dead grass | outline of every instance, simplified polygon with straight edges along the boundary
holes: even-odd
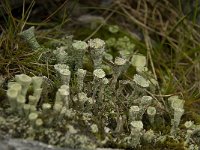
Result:
[[[35,52],[30,49],[25,43],[22,39],[19,38],[18,34],[25,29],[33,25],[37,26],[37,28],[42,28],[46,27],[47,28],[52,25],[51,19],[62,9],[66,6],[68,0],[65,1],[60,7],[56,8],[54,12],[53,12],[43,20],[42,21],[38,23],[30,22],[29,19],[33,14],[32,15],[32,10],[35,4],[34,0],[31,1],[29,5],[25,4],[25,1],[23,1],[22,9],[22,13],[20,17],[18,16],[14,16],[12,12],[12,9],[10,4],[8,0],[3,0],[1,4],[1,17],[3,18],[3,22],[0,26],[1,31],[0,42],[0,70],[1,74],[5,76],[8,79],[12,77],[16,74],[23,73],[35,75],[47,75],[49,71],[48,70],[49,68],[48,63],[44,62],[40,63],[38,58],[43,52],[41,51]],[[62,19],[59,24],[60,27],[68,21],[67,10],[62,10],[63,14],[61,15],[63,15]],[[43,37],[42,33],[40,36]]]

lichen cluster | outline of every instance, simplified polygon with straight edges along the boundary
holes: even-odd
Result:
[[[37,140],[54,145],[85,149],[94,149],[98,147],[137,148],[148,145],[154,146],[167,143],[169,140],[173,143],[177,143],[186,148],[192,149],[198,149],[197,143],[191,140],[194,135],[200,130],[199,126],[190,121],[185,122],[184,127],[180,129],[180,124],[182,125],[181,118],[184,113],[184,101],[176,96],[169,97],[167,102],[162,101],[154,96],[158,89],[158,83],[147,67],[147,61],[145,56],[134,52],[134,45],[128,48],[126,55],[122,52],[122,47],[126,47],[126,38],[118,40],[124,43],[119,48],[119,52],[117,56],[112,56],[106,49],[106,45],[104,41],[98,38],[89,40],[88,42],[72,40],[71,38],[63,42],[56,49],[51,51],[54,61],[50,62],[54,67],[56,79],[58,80],[53,83],[57,90],[52,93],[53,97],[49,97],[51,101],[42,97],[48,92],[44,85],[44,77],[35,76],[31,77],[24,74],[17,74],[14,79],[8,83],[7,96],[8,104],[0,109],[1,116],[0,121],[0,130],[7,132],[13,137],[26,138]],[[131,77],[126,77],[126,72],[130,67],[135,70]],[[92,69],[86,69],[84,65],[85,61],[91,63]],[[31,44],[34,50],[38,48],[38,44],[34,46],[35,41]]]

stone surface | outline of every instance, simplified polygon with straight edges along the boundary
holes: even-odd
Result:
[[[56,147],[49,145],[36,141],[27,140],[21,139],[3,138],[5,137],[0,136],[0,150],[74,150],[76,149],[66,148],[62,148]],[[98,148],[95,150],[123,150],[121,149],[104,148],[103,148]]]
[[[0,150],[73,150],[75,149],[65,148],[60,148],[45,144],[44,144],[40,142],[35,141],[31,141],[20,139],[13,139],[0,137]]]

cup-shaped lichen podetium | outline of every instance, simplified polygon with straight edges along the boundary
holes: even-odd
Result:
[[[104,77],[101,82],[100,85],[98,97],[100,102],[101,101],[104,99],[105,95],[105,93],[106,85],[109,84],[109,80],[105,77]]]
[[[37,107],[37,101],[38,103],[37,98],[38,97],[31,95],[29,95],[28,98],[29,101],[28,101],[30,105],[32,105],[36,107]]]
[[[37,89],[41,88],[42,83],[43,81],[43,77],[35,76],[33,77],[32,78],[32,82],[34,90]]]
[[[175,118],[171,119],[171,123],[172,125],[170,133],[171,135],[175,135],[176,134],[178,130],[177,130],[180,123],[181,118],[184,113],[184,109],[180,108],[176,108],[175,110],[174,108],[174,117]]]
[[[37,50],[41,47],[37,41],[35,35],[35,30],[34,26],[30,27],[29,29],[25,30],[20,33],[19,32],[19,36],[25,40],[33,50]]]
[[[102,62],[105,51],[105,42],[102,40],[98,38],[94,39],[90,39],[88,42],[89,47],[90,49],[90,53],[93,61],[94,67],[94,69],[97,69],[102,68]]]
[[[116,57],[114,62],[113,75],[111,83],[111,86],[114,90],[116,85],[119,75],[120,76],[122,72],[126,70],[128,67],[127,60],[119,57]]]
[[[102,69],[95,69],[93,72],[94,77],[93,81],[94,85],[93,86],[93,90],[92,99],[94,100],[98,89],[100,89],[99,86],[100,86],[102,81],[106,74],[105,73]]]
[[[137,106],[131,106],[129,110],[129,122],[130,122],[138,120],[138,116],[140,111],[140,108]]]
[[[43,103],[42,106],[42,114],[43,120],[45,125],[50,126],[48,125],[52,125],[52,122],[54,118],[53,113],[51,107],[52,109],[52,105],[49,103]]]
[[[184,107],[183,109],[185,101],[181,99],[178,98],[178,96],[172,96],[168,98],[168,101],[171,107],[171,109],[174,114],[174,118],[172,119],[171,120],[172,127],[171,129],[171,133],[172,135],[176,134],[177,129],[179,125],[181,118],[184,113]]]
[[[184,113],[184,109],[178,108],[174,110],[174,123],[175,127],[179,127],[178,126],[180,123],[181,118]]]
[[[37,112],[33,112],[29,114],[28,118],[30,122],[30,125],[34,128],[35,127],[35,123],[38,117],[39,116]]]
[[[20,84],[16,82],[9,82],[8,85],[8,89],[13,89],[17,91],[18,93],[18,95],[20,95],[22,90],[22,88],[21,84]]]
[[[139,114],[139,118],[142,119],[143,115],[145,112],[147,108],[148,107],[149,107],[152,102],[153,98],[150,96],[142,96],[142,97],[139,102],[139,106],[140,110]]]
[[[135,74],[133,78],[133,80],[136,84],[137,85],[138,85],[144,88],[148,88],[150,84],[150,81],[146,79],[142,76],[138,74]]]
[[[23,107],[23,111],[26,118],[28,118],[28,117],[30,113],[31,105],[29,104],[24,104]]]
[[[57,62],[58,63],[62,64],[66,64],[69,60],[69,57],[67,52],[65,51],[69,48],[65,46],[60,46],[62,47],[58,47],[55,51],[54,49],[53,54],[55,55]]]
[[[150,143],[152,143],[156,138],[156,136],[153,130],[149,129],[151,130],[147,130],[143,135],[143,138],[145,142]]]
[[[35,89],[33,95],[34,96],[36,97],[36,106],[37,104],[38,103],[41,96],[42,90],[42,88],[37,88],[39,89]]]
[[[66,106],[67,106],[68,109],[69,103],[69,93],[70,95],[69,86],[67,85],[62,85],[58,90],[56,93],[55,103],[59,103],[60,102],[64,104]]]
[[[86,101],[87,103],[88,99],[87,94],[83,92],[80,93],[79,92],[77,96],[78,100],[79,104],[78,104],[80,108],[80,109],[84,109],[84,105]]]
[[[80,92],[82,92],[84,84],[84,79],[86,74],[86,70],[82,69],[78,69],[76,73],[77,77],[77,90]]]
[[[26,96],[27,91],[32,81],[32,78],[25,74],[18,74],[20,75],[15,75],[15,79],[17,82],[17,83],[21,84],[22,88],[21,94],[24,96]]]
[[[35,127],[34,125],[35,129],[37,129],[37,131],[40,131],[42,126],[43,126],[43,120],[41,118],[37,118],[39,119],[36,119],[35,123]]]
[[[64,64],[58,64],[54,65],[54,67],[57,72],[59,77],[60,77],[61,83],[63,85],[68,85],[69,86],[71,75],[71,71],[69,70],[69,66],[68,66]]]
[[[57,116],[59,114],[62,109],[63,105],[63,103],[61,102],[56,102],[53,107],[54,112]]]
[[[146,59],[146,57],[142,55],[136,54],[134,55],[133,55],[131,60],[131,64],[136,67],[145,67],[147,62]]]
[[[69,85],[70,81],[71,73],[71,71],[67,69],[63,70],[60,70],[60,75],[62,83],[63,84]]]
[[[73,63],[75,68],[74,67],[75,72],[78,68],[82,68],[83,60],[84,55],[88,47],[88,44],[86,42],[82,41],[75,41],[72,45],[72,46],[74,50],[74,52],[72,54]]]
[[[22,95],[18,95],[17,100],[17,110],[19,114],[19,115],[23,116],[24,114],[23,107],[26,101],[25,97]]]
[[[156,113],[156,108],[151,106],[150,105],[147,109],[147,113],[149,120],[152,126],[154,123],[154,121]]]
[[[140,140],[142,135],[143,125],[142,121],[133,121],[130,123],[131,133],[131,146],[134,147],[135,147],[140,144]]]
[[[179,98],[175,96],[172,96],[168,98],[168,101],[171,105],[171,109],[173,109],[174,110],[180,108],[178,109],[183,109],[185,101],[181,99],[179,99]]]
[[[10,88],[9,90],[8,88],[7,95],[12,111],[15,111],[17,107],[17,101],[18,91],[15,89]]]

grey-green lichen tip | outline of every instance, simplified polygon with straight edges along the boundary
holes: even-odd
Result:
[[[105,44],[106,43],[102,40],[98,38],[94,39],[90,39],[88,42],[89,47],[93,48],[94,49],[99,49],[104,48]]]
[[[37,41],[35,35],[35,27],[33,26],[29,28],[30,29],[25,30],[20,33],[19,32],[19,36],[23,38],[30,46],[33,50],[37,50],[41,48],[41,47]]]
[[[78,50],[86,50],[88,48],[88,44],[86,42],[82,41],[76,41],[72,44],[73,48],[74,48]]]

